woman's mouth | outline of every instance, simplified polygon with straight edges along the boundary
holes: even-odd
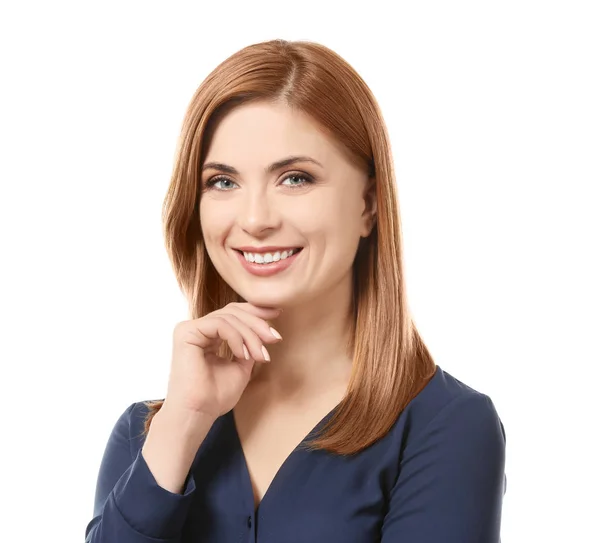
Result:
[[[301,248],[286,249],[288,250],[263,253],[242,252],[247,262],[252,263],[261,264],[263,265],[284,260],[290,257],[301,250]]]
[[[302,249],[297,247],[279,250],[274,250],[267,252],[254,252],[235,249],[235,251],[245,270],[255,275],[262,276],[269,276],[280,272],[290,267],[297,258]]]

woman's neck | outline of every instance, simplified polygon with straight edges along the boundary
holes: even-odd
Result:
[[[252,380],[265,386],[275,394],[305,391],[317,391],[349,379],[352,359],[347,354],[347,344],[352,321],[351,310],[351,280],[349,277],[325,295],[301,305],[285,308],[281,315],[270,324],[282,335],[283,341],[268,346],[272,362],[265,364],[258,364]]]

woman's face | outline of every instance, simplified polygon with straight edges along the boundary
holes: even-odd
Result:
[[[352,266],[360,237],[370,234],[371,215],[374,209],[366,203],[372,201],[367,194],[368,177],[348,160],[334,141],[323,133],[311,118],[283,104],[261,103],[240,105],[228,113],[216,126],[203,164],[200,206],[201,227],[208,255],[221,277],[246,301],[259,305],[285,308],[308,302],[318,303],[351,279]],[[291,157],[304,157],[292,161]]]

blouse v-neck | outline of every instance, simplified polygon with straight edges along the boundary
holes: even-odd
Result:
[[[243,491],[244,501],[249,500],[249,502],[244,504],[251,507],[256,515],[265,509],[265,500],[269,498],[271,494],[277,494],[277,485],[283,485],[282,491],[285,491],[285,473],[291,469],[291,465],[298,460],[299,453],[308,453],[309,451],[303,447],[322,427],[334,414],[341,404],[337,404],[334,408],[329,411],[302,439],[287,456],[277,470],[259,503],[255,505],[254,494],[250,472],[237,427],[233,409],[228,412],[224,415],[227,430],[231,435],[231,441],[236,449],[235,454],[239,457],[240,478],[244,486]]]

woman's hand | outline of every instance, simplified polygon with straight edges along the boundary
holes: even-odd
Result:
[[[238,402],[249,381],[255,361],[268,362],[269,356],[264,344],[279,342],[281,338],[274,334],[266,320],[278,318],[282,310],[260,307],[247,303],[232,303],[201,318],[178,323],[174,329],[172,359],[167,394],[161,410],[174,411],[180,414],[200,414],[215,419],[231,410]],[[216,353],[223,341],[227,342],[235,358],[231,361],[219,357]]]

